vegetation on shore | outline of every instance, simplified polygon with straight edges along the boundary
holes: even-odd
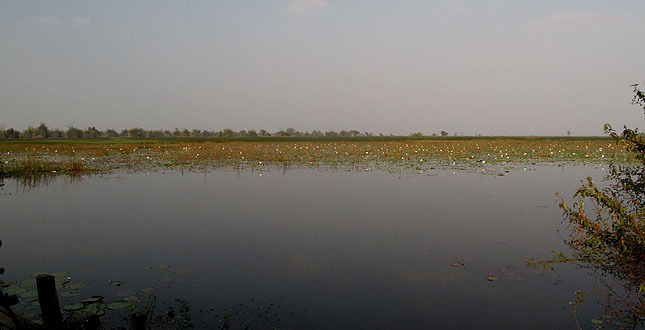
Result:
[[[574,263],[579,266],[595,271],[603,275],[600,279],[604,285],[604,293],[600,289],[606,312],[599,318],[591,321],[599,327],[639,328],[645,325],[645,140],[638,130],[624,127],[622,132],[616,132],[611,126],[605,125],[605,132],[615,139],[617,144],[624,145],[626,150],[634,154],[635,162],[629,166],[611,162],[606,180],[610,184],[605,188],[600,188],[590,177],[574,194],[574,203],[570,207],[563,198],[560,205],[563,211],[565,221],[571,226],[569,236],[565,241],[571,249],[569,253],[559,252],[549,259],[529,260],[528,265],[545,268],[561,263]],[[645,94],[634,84],[634,96],[633,103],[642,107],[645,114]],[[585,292],[578,291],[576,300],[571,303],[576,314],[578,304],[585,300]]]
[[[88,172],[102,172],[118,169],[144,170],[184,168],[226,167],[241,168],[259,168],[276,165],[303,166],[345,166],[366,168],[426,170],[438,167],[487,169],[492,166],[515,164],[533,164],[547,162],[605,163],[611,160],[623,163],[634,162],[634,154],[626,150],[624,144],[617,144],[606,138],[533,138],[529,137],[469,138],[462,137],[419,139],[406,138],[368,137],[349,139],[334,138],[273,137],[260,140],[248,138],[220,139],[140,139],[39,140],[0,141],[0,176],[23,176],[39,174],[64,174]]]

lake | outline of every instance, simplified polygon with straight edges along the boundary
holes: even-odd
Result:
[[[416,173],[394,173],[376,170],[316,169],[308,168],[252,170],[124,172],[76,178],[58,177],[35,187],[22,186],[21,179],[6,179],[0,190],[2,221],[0,259],[8,271],[2,279],[21,281],[38,272],[67,272],[73,281],[86,281],[89,287],[74,297],[61,297],[62,305],[96,294],[104,296],[107,302],[119,300],[120,291],[133,291],[140,297],[143,288],[154,287],[157,305],[170,306],[178,299],[184,299],[191,305],[188,314],[195,328],[213,328],[229,322],[232,328],[287,329],[360,329],[576,328],[576,324],[569,301],[575,299],[574,291],[592,288],[596,280],[585,271],[567,265],[543,274],[525,266],[525,258],[550,256],[552,250],[567,250],[557,229],[565,229],[555,192],[560,192],[568,201],[584,177],[602,178],[605,173],[599,166],[559,166],[537,165],[489,175],[477,169],[471,171],[440,169]],[[581,305],[579,315],[582,326],[591,326],[590,319],[602,313],[601,307],[590,302]],[[122,311],[107,311],[107,323],[117,324],[124,316]],[[35,314],[33,306],[23,308]],[[118,287],[108,283],[123,282]]]

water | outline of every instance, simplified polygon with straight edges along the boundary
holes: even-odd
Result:
[[[575,320],[568,302],[574,299],[574,290],[591,288],[595,280],[584,271],[567,266],[559,268],[559,277],[552,273],[541,274],[523,265],[528,257],[548,257],[551,250],[567,250],[556,230],[564,228],[555,191],[568,198],[587,175],[600,179],[604,174],[599,168],[540,166],[526,170],[514,170],[502,176],[446,170],[429,171],[423,174],[401,175],[376,171],[367,172],[302,169],[260,172],[220,170],[209,172],[126,173],[83,178],[70,184],[68,179],[60,178],[28,190],[12,179],[0,188],[2,263],[8,270],[3,278],[21,280],[38,271],[66,271],[76,280],[90,280],[90,294],[103,294],[109,301],[116,290],[139,290],[186,268],[195,274],[167,289],[156,290],[159,303],[177,298],[189,300],[193,322],[197,328],[216,327],[226,313],[232,316],[234,328],[250,323],[256,328],[310,329],[511,328],[575,328]],[[590,302],[580,310],[583,325],[602,311]],[[487,274],[505,268],[496,281],[486,281]],[[172,266],[167,272],[149,269],[158,263]],[[121,288],[108,287],[108,280],[126,282]]]

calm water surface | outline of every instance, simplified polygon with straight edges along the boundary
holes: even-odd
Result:
[[[158,300],[188,299],[196,328],[213,327],[227,313],[233,316],[234,326],[246,322],[257,328],[358,329],[575,328],[575,323],[569,303],[576,289],[589,289],[595,281],[583,271],[563,266],[559,271],[560,279],[553,273],[540,274],[524,266],[525,258],[548,256],[551,250],[566,250],[556,230],[564,228],[554,192],[569,197],[585,176],[600,178],[605,174],[599,168],[540,166],[526,170],[515,170],[500,176],[443,170],[411,175],[384,173],[305,169],[259,172],[214,171],[207,173],[142,173],[89,177],[71,184],[64,178],[28,190],[12,179],[0,188],[1,232],[0,260],[7,269],[6,278],[21,280],[38,271],[66,271],[76,280],[90,280],[90,289],[109,298],[114,289],[106,284],[109,279],[126,282],[120,289],[140,290],[177,271],[188,269],[195,273],[183,282],[157,292]],[[589,303],[581,310],[584,326],[600,309]],[[490,270],[507,269],[495,282],[485,280]],[[156,264],[172,265],[166,272],[149,269]]]

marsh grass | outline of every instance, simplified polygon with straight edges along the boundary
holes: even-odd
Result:
[[[76,174],[86,172],[88,170],[83,162],[75,157],[71,156],[66,161],[61,161],[47,160],[35,155],[29,155],[10,162],[6,161],[0,164],[0,176],[7,177],[39,177],[44,175],[63,174]]]
[[[408,169],[422,171],[438,166],[481,168],[495,165],[570,162],[589,164],[607,163],[611,160],[628,163],[634,161],[633,153],[626,151],[624,146],[606,138],[547,138],[515,137],[509,138],[487,137],[444,137],[412,139],[408,137],[330,138],[240,138],[144,139],[51,140],[10,142],[0,141],[0,176],[21,176],[47,172],[61,174],[89,172],[105,172],[116,169],[143,170],[165,169],[226,168],[237,169],[270,166],[340,166],[352,168]]]

